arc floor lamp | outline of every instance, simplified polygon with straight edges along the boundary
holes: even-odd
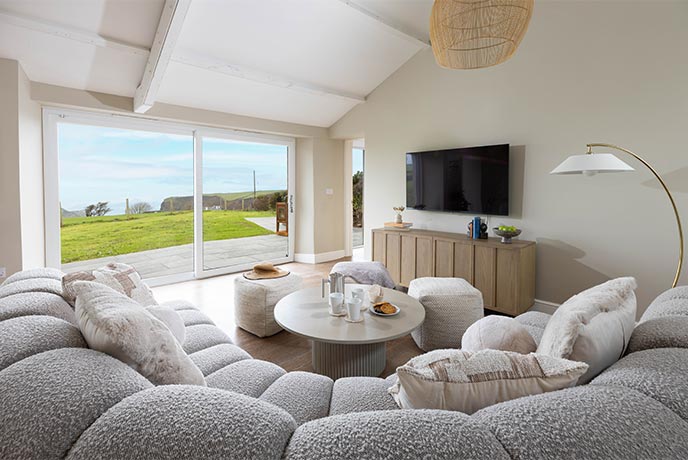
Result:
[[[586,154],[570,156],[554,169],[550,174],[582,174],[590,176],[599,173],[606,173],[634,171],[634,168],[624,162],[611,153],[593,153],[593,148],[604,148],[617,150],[630,155],[642,163],[654,175],[661,185],[667,196],[672,206],[678,228],[679,242],[679,253],[678,264],[673,282],[672,287],[676,287],[679,279],[682,267],[684,246],[682,226],[678,210],[673,197],[666,184],[657,171],[645,160],[630,150],[612,144],[600,143],[587,144],[587,150]]]

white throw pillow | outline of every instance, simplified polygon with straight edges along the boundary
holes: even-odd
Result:
[[[585,362],[590,366],[586,374],[580,379],[579,383],[586,383],[614,363],[623,355],[634,329],[637,305],[634,290],[637,286],[634,277],[625,277],[611,280],[582,292],[572,297],[559,307],[548,322],[537,350],[539,354]]]
[[[126,296],[131,298],[144,306],[157,305],[152,292],[148,286],[143,282],[139,274],[132,266],[121,263],[110,263],[105,266],[92,271],[82,271],[65,274],[62,279],[63,291],[63,296],[74,308],[76,294],[73,288],[73,284],[77,281],[94,281],[105,285]]]
[[[513,318],[495,315],[489,315],[472,324],[465,332],[462,338],[461,347],[462,351],[471,351],[473,352],[485,349],[491,349],[505,351],[510,351],[525,354],[533,352],[537,349],[537,344],[526,328],[520,323]]]
[[[177,311],[165,305],[151,305],[144,308],[151,314],[168,327],[179,344],[183,345],[185,338],[185,334],[186,328],[183,320]]]
[[[81,332],[90,348],[106,353],[129,365],[156,385],[175,384],[188,384],[205,386],[205,381],[202,373],[185,353],[168,327],[135,301],[100,283],[84,281],[77,281],[73,285],[76,296],[76,315]]]
[[[585,364],[531,353],[526,355],[517,353],[494,350],[482,350],[474,353],[461,350],[451,350],[445,349],[430,352],[412,359],[406,364],[397,369],[398,382],[388,390],[402,409],[438,409],[458,411],[471,414],[485,407],[501,402],[526,396],[539,394],[573,386],[589,367]]]

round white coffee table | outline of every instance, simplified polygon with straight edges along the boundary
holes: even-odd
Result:
[[[277,303],[274,310],[274,316],[277,323],[287,331],[312,340],[312,361],[315,372],[334,378],[357,376],[379,376],[385,368],[386,358],[386,342],[407,335],[424,321],[425,313],[423,306],[415,299],[401,292],[384,288],[384,300],[397,305],[400,309],[400,314],[389,317],[381,317],[366,311],[361,313],[364,319],[361,323],[348,323],[344,317],[335,317],[328,314],[328,300],[322,296],[320,287],[300,290],[286,296]],[[352,288],[360,285],[347,284],[345,295],[349,296]]]

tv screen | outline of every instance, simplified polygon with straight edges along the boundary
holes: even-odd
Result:
[[[407,186],[407,208],[421,210],[452,212],[506,216],[509,212],[509,144],[408,153],[406,160]]]

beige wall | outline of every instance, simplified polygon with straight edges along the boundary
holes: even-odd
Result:
[[[0,59],[0,266],[5,267],[8,275],[19,270],[43,266],[45,262],[43,223],[43,194],[42,137],[41,112],[40,105],[31,100],[30,81],[17,61]]]
[[[645,155],[667,179],[682,213],[688,214],[688,150],[685,133],[688,125],[688,61],[685,49],[688,39],[688,2],[537,2],[530,28],[515,57],[500,66],[474,71],[445,70],[437,66],[429,49],[418,54],[379,87],[367,99],[330,128],[330,136],[349,139],[363,135],[366,142],[365,221],[367,233],[393,216],[391,208],[405,202],[404,154],[408,151],[501,143],[512,144],[512,218],[491,218],[491,227],[503,222],[524,228],[523,238],[538,241],[537,298],[558,303],[577,291],[612,277],[627,275],[638,277],[640,309],[671,283],[677,259],[677,236],[669,203],[649,173],[628,157],[622,158],[638,169],[636,173],[594,176],[552,176],[548,173],[569,154],[583,153],[587,141],[616,143]],[[471,216],[412,211],[404,216],[418,227],[462,232]]]
[[[344,180],[344,142],[339,140],[305,138],[297,140],[296,174],[297,178],[296,197],[297,215],[296,248],[296,260],[305,262],[330,260],[344,256],[345,231],[344,206],[345,201]],[[327,189],[331,189],[332,194],[327,194]]]
[[[314,225],[315,217],[314,186],[314,154],[313,145],[314,143],[312,138],[297,138],[296,143],[296,189],[295,193],[296,197],[295,205],[296,209],[296,219],[295,250],[298,259],[303,260],[305,254],[315,254],[315,229]]]
[[[343,209],[344,203],[344,141],[336,140],[317,138],[314,141],[314,172],[313,176],[314,186],[315,214],[315,254],[325,254],[339,251],[343,257],[345,226]],[[332,190],[332,194],[327,194],[328,189]]]
[[[19,77],[19,67],[16,61],[0,59],[0,266],[5,267],[8,275],[22,269],[21,226],[21,219],[19,203],[20,197],[19,164],[19,121],[17,116],[19,109],[18,87]]]

